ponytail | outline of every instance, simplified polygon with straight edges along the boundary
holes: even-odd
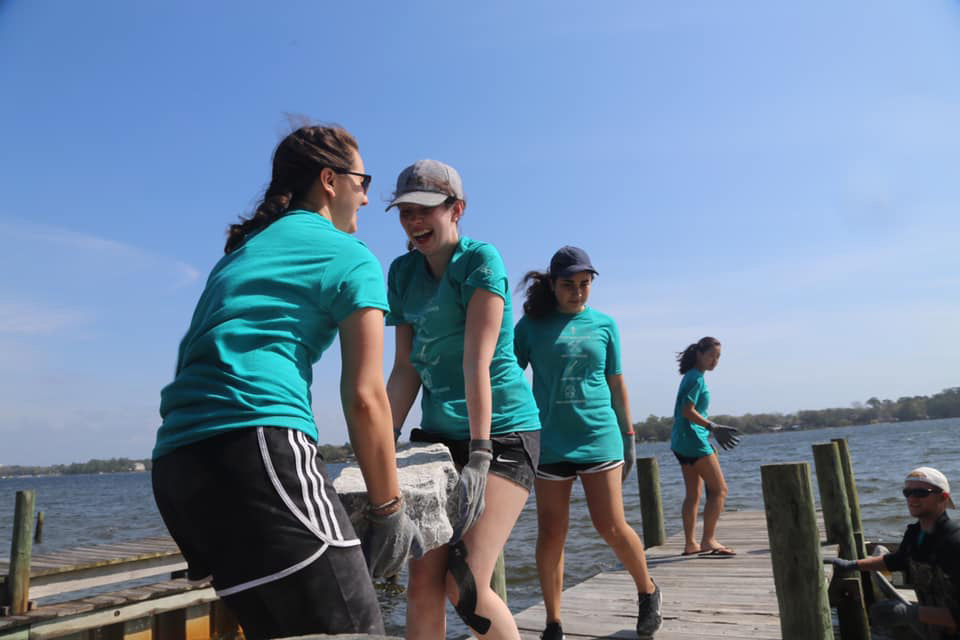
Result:
[[[697,342],[689,345],[682,351],[676,353],[676,359],[679,364],[679,370],[680,374],[684,374],[695,367],[697,363],[698,355],[707,351],[716,346],[721,344],[716,338],[710,337],[704,337]]]
[[[354,161],[358,146],[353,136],[340,126],[303,126],[286,136],[276,148],[273,157],[271,182],[253,215],[248,218],[241,218],[239,223],[230,225],[224,251],[228,254],[243,245],[250,236],[264,229],[287,213],[293,205],[305,197],[324,168],[337,169],[348,169]]]
[[[553,290],[549,273],[536,271],[529,271],[522,280],[519,288],[526,287],[525,298],[523,305],[524,313],[533,319],[540,319],[556,309],[557,305],[556,297]]]

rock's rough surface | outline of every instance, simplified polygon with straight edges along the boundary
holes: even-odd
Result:
[[[419,526],[422,533],[425,550],[430,550],[448,542],[452,536],[451,516],[456,513],[456,494],[454,490],[459,477],[447,448],[441,444],[409,444],[398,447],[397,454],[398,480],[404,496],[407,515]],[[367,524],[362,512],[368,503],[365,483],[358,466],[354,464],[344,467],[333,480],[334,486],[349,514],[357,534],[362,539]]]

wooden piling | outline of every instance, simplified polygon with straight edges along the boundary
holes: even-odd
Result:
[[[851,526],[852,530],[855,534],[863,531],[859,501],[854,472],[852,465],[848,444],[846,438],[837,438],[831,440],[838,445],[838,450],[843,471],[847,498],[850,510]],[[860,559],[866,556],[860,555]]]
[[[839,545],[839,554],[842,559],[858,559],[850,515],[850,510],[845,487],[845,476],[836,442],[812,444],[821,507],[826,533],[826,542]]]
[[[783,640],[833,640],[834,636],[821,558],[817,523],[809,465],[805,463],[767,464],[761,467],[762,486],[771,556]]]
[[[838,607],[838,617],[841,640],[870,640],[871,635],[868,615],[866,609],[863,605],[864,599],[861,582],[858,577],[845,577],[840,579],[842,596],[841,603]]]
[[[506,603],[507,597],[504,553],[501,551],[498,557],[491,579],[491,587],[500,597]]]
[[[642,522],[643,540],[645,548],[663,545],[666,539],[664,519],[660,489],[659,470],[657,457],[645,457],[636,459],[636,467],[639,489]]]
[[[34,544],[42,544],[43,540],[43,528],[45,517],[44,511],[38,511],[36,517],[36,521],[34,537]]]
[[[8,600],[10,611],[14,616],[26,613],[29,609],[29,591],[32,549],[35,494],[33,490],[23,490],[16,493],[14,524],[10,555],[9,574],[7,578]]]

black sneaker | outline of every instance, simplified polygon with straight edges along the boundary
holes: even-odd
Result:
[[[639,603],[638,610],[638,615],[636,627],[637,635],[640,640],[649,640],[662,626],[662,598],[659,586],[655,584],[655,591],[650,594],[639,593],[638,598]]]
[[[552,622],[547,624],[541,635],[541,640],[564,640],[564,635],[562,629],[561,623],[557,622]]]

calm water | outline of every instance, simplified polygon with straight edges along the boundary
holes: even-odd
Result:
[[[845,436],[849,442],[861,502],[864,528],[870,539],[899,539],[909,519],[898,489],[907,471],[922,464],[937,467],[960,487],[960,419],[951,419],[745,436],[736,450],[721,453],[721,462],[729,487],[728,510],[763,510],[759,467],[763,464],[802,461],[812,464],[811,444]],[[5,550],[10,539],[15,491],[33,488],[37,493],[37,508],[45,511],[44,544],[35,547],[35,553],[50,552],[64,547],[127,540],[165,532],[153,502],[148,473],[0,479],[0,549]],[[573,491],[569,536],[566,549],[566,587],[572,586],[604,570],[619,566],[615,557],[593,530],[579,483]],[[517,612],[541,600],[532,553],[536,538],[535,504],[532,496],[510,539],[506,551],[509,605]],[[658,457],[668,534],[680,529],[680,503],[683,493],[681,473],[666,443],[641,444],[637,455]],[[388,627],[397,633],[402,627],[405,613],[402,595],[383,594],[381,598]],[[624,491],[628,520],[640,531],[640,511],[635,480]],[[449,637],[459,637],[467,632],[450,609]]]

